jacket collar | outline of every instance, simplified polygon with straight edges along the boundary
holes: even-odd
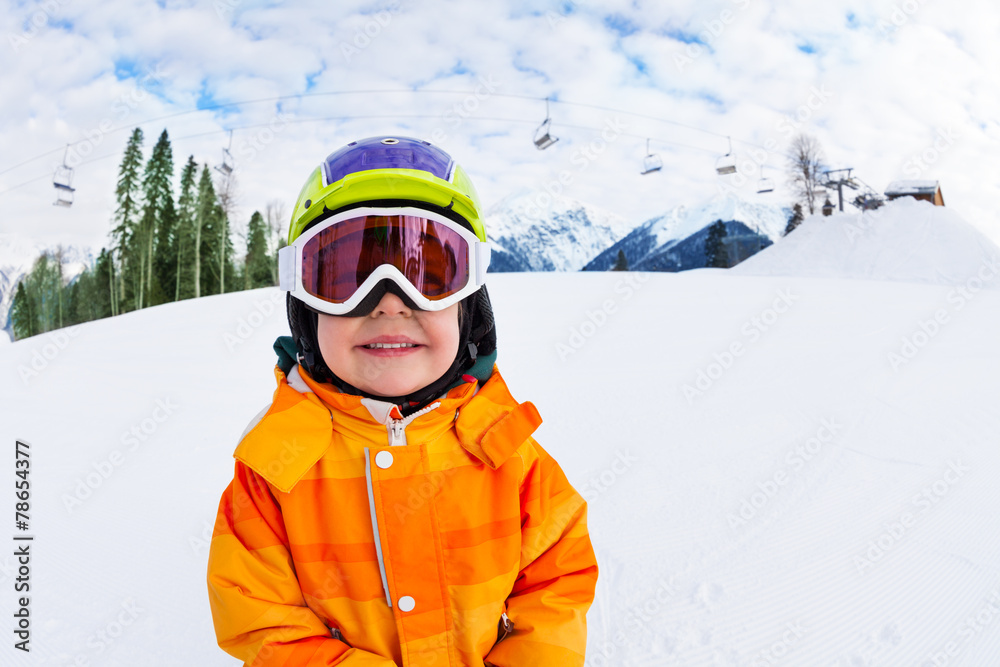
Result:
[[[279,366],[275,367],[277,386],[270,409],[245,433],[233,456],[258,473],[280,491],[287,494],[329,448],[333,430],[362,439],[379,441],[386,437],[386,420],[394,417],[392,404],[340,393],[327,384],[316,382],[297,364],[286,375]],[[442,434],[454,425],[460,443],[469,453],[491,469],[499,468],[542,423],[537,411],[531,402],[518,403],[511,395],[495,365],[492,374],[482,387],[475,378],[452,389],[429,410],[414,418],[405,430],[411,439],[428,440]]]

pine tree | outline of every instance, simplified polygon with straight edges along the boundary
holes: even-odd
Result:
[[[724,244],[724,240],[728,234],[724,223],[720,218],[710,228],[705,243],[706,266],[716,268],[728,268],[729,264],[729,260],[727,250]]]
[[[119,172],[115,195],[117,206],[114,217],[115,225],[112,231],[112,256],[117,254],[119,266],[117,292],[114,299],[114,314],[118,314],[126,304],[126,285],[134,292],[139,286],[141,271],[140,258],[138,254],[140,239],[137,234],[140,211],[140,170],[142,162],[142,150],[143,134],[140,128],[135,128],[126,146]]]
[[[614,271],[628,271],[629,267],[627,259],[622,249],[619,249],[616,261],[616,263],[612,269]]]
[[[172,190],[173,162],[172,151],[167,131],[163,130],[146,165],[142,185],[144,203],[139,234],[140,282],[137,308],[153,305],[154,281],[154,248],[162,253],[167,250],[170,244],[171,229],[161,230],[168,205],[172,208]]]
[[[172,197],[167,197],[160,218],[154,254],[154,271],[153,290],[150,303],[154,305],[169,302],[174,300],[177,264],[176,260],[178,239],[178,214]]]
[[[255,211],[251,217],[248,227],[247,252],[244,271],[245,277],[245,290],[274,285],[272,278],[272,266],[274,259],[268,252],[267,226],[262,215],[259,211]]]
[[[792,214],[788,221],[786,228],[784,231],[784,236],[786,236],[797,228],[803,222],[804,218],[801,203],[795,203],[792,209]]]
[[[195,263],[193,259],[195,255],[195,227],[197,212],[198,190],[196,183],[197,165],[192,156],[190,156],[182,171],[177,210],[177,224],[175,258],[176,264],[175,273],[174,300],[177,301],[195,296]]]
[[[202,238],[204,230],[211,225],[212,219],[216,212],[217,205],[214,189],[207,165],[203,165],[198,184],[193,227],[194,267],[194,298],[202,296],[202,272],[203,253],[206,248],[210,249]],[[205,252],[205,259],[210,258],[210,252]]]
[[[15,339],[24,339],[40,333],[40,329],[35,310],[34,301],[25,286],[25,281],[21,280],[18,284],[12,304],[10,314]]]

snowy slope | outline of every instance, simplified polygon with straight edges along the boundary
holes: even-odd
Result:
[[[577,271],[598,254],[631,231],[632,226],[622,217],[587,204],[561,196],[553,196],[544,191],[522,190],[503,199],[488,211],[485,219],[490,241],[494,245],[490,271]]]
[[[607,270],[616,264],[619,249],[624,252],[631,268],[638,270],[685,270],[692,267],[691,261],[696,261],[695,245],[699,250],[703,245],[704,229],[720,219],[727,223],[727,234],[760,234],[763,247],[780,239],[790,214],[788,210],[780,206],[746,201],[731,194],[720,194],[694,207],[679,206],[640,225],[617,243],[595,257],[587,266],[586,270]],[[668,254],[674,255],[671,259],[667,259]]]
[[[516,398],[534,401],[545,421],[536,435],[589,501],[589,522],[601,569],[590,625],[588,666],[910,665],[941,664],[980,667],[1000,664],[1000,529],[999,449],[1000,292],[934,284],[793,276],[747,276],[705,269],[675,274],[560,273],[492,275],[490,285],[499,328],[501,366]],[[32,653],[14,651],[10,634],[0,649],[2,665],[236,665],[215,644],[204,581],[207,544],[219,497],[233,474],[232,450],[248,421],[269,401],[274,388],[272,341],[287,331],[280,292],[266,289],[161,306],[0,347],[0,436],[8,448],[6,479],[13,480],[15,437],[31,445]],[[12,546],[0,554],[0,615],[13,618],[15,563]]]
[[[800,227],[780,242],[732,269],[736,273],[743,275],[794,275],[798,276],[867,278],[951,285],[963,284],[982,270],[986,276],[1000,271],[1000,249],[992,241],[950,209],[905,197],[893,201],[878,210],[861,213],[840,213],[827,217],[816,215],[807,218]],[[995,287],[1000,281],[986,281]]]

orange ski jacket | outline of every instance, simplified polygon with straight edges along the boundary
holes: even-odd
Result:
[[[276,366],[277,387],[271,404],[250,423],[235,452],[235,477],[221,498],[208,563],[209,597],[219,646],[251,666],[341,665],[345,667],[532,666],[583,666],[586,642],[586,614],[594,595],[598,568],[586,526],[586,503],[569,483],[559,466],[530,436],[542,421],[532,403],[514,401],[496,367],[482,387],[472,378],[405,420],[393,404],[336,392],[330,384],[317,383],[297,364],[286,375]]]

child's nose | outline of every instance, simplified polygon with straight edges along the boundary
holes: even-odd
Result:
[[[391,316],[399,315],[408,316],[412,314],[412,310],[406,305],[400,297],[391,292],[386,292],[372,312],[373,317],[377,316],[380,314]]]

